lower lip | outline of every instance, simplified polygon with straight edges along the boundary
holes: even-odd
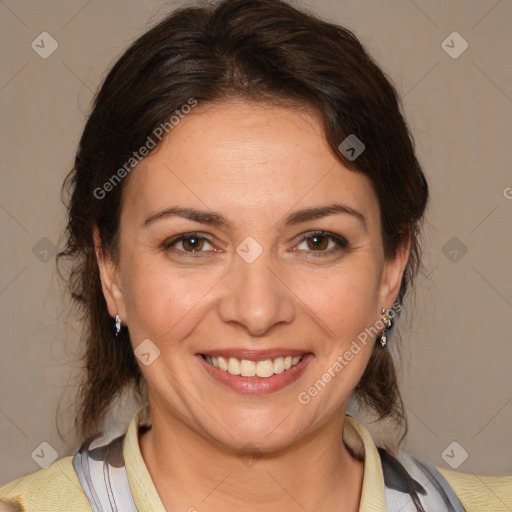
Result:
[[[296,365],[280,374],[275,374],[268,378],[235,376],[208,363],[201,355],[197,355],[198,359],[205,369],[214,379],[230,388],[234,391],[241,394],[269,394],[280,390],[291,384],[297,380],[305,370],[307,366],[313,359],[314,355],[310,353],[303,356],[302,360]]]

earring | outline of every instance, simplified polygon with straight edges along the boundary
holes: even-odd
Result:
[[[121,330],[122,324],[120,316],[117,313],[115,319],[115,324],[116,334],[115,332],[116,337],[118,336]]]
[[[387,309],[382,309],[381,314],[381,320],[384,326],[384,328],[380,338],[380,343],[382,347],[385,347],[387,340],[386,332],[392,325],[392,318],[388,313]]]

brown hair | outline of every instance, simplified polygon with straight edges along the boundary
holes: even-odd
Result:
[[[280,0],[223,0],[215,6],[188,7],[175,11],[133,43],[110,70],[96,96],[93,108],[82,135],[74,166],[65,183],[70,191],[66,245],[60,256],[71,262],[71,272],[68,278],[72,297],[81,308],[85,324],[83,339],[83,381],[78,393],[75,425],[80,436],[87,437],[99,427],[113,401],[123,390],[131,388],[143,400],[146,384],[135,358],[127,330],[116,340],[101,287],[93,240],[93,227],[98,226],[103,250],[115,258],[124,178],[100,199],[96,193],[146,142],[153,132],[193,98],[201,104],[232,98],[300,105],[311,108],[320,115],[329,145],[347,167],[370,178],[378,197],[382,218],[382,236],[386,257],[392,257],[401,243],[411,236],[411,252],[397,300],[401,303],[420,266],[419,228],[428,198],[428,186],[415,154],[413,140],[400,109],[399,98],[393,86],[352,33],[346,29],[323,21]],[[354,392],[358,402],[382,418],[390,417],[407,432],[407,424],[391,353],[376,343],[368,365]],[[365,144],[365,150],[353,161],[339,151],[339,144],[352,133]]]

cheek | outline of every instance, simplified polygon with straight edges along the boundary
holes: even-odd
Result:
[[[161,343],[164,339],[185,337],[187,332],[193,328],[194,321],[208,303],[208,293],[222,277],[222,273],[218,270],[209,272],[192,269],[178,270],[169,266],[144,257],[135,257],[126,263],[126,277],[123,288],[129,326],[132,339],[135,346],[140,340],[147,338],[154,340],[157,344]]]
[[[308,297],[307,308],[315,314],[311,315],[319,326],[324,326],[322,343],[318,344],[317,361],[307,387],[297,396],[300,404],[312,404],[317,417],[325,417],[341,403],[345,403],[363,374],[373,350],[374,327],[377,319],[380,267],[373,258],[367,257],[339,266],[328,276],[302,281],[302,296]]]
[[[302,274],[295,284],[300,290],[299,297],[305,297],[304,302],[331,331],[331,335],[343,334],[343,340],[347,335],[356,336],[362,330],[376,322],[375,313],[379,308],[378,302],[381,268],[377,261],[368,254],[364,254],[353,258],[327,272],[323,270],[312,274]]]

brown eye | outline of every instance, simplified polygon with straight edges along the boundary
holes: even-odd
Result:
[[[200,237],[193,235],[185,237],[182,240],[182,244],[185,251],[189,252],[194,251],[199,251],[203,248],[204,244],[204,240]]]
[[[164,251],[172,251],[176,253],[184,253],[190,255],[196,255],[198,256],[209,251],[207,245],[213,246],[212,245],[211,241],[207,238],[196,233],[185,233],[164,242],[163,247]]]
[[[328,237],[321,235],[314,235],[307,238],[307,243],[308,247],[312,250],[325,250],[328,246],[329,242],[328,241]]]
[[[304,251],[312,255],[321,256],[333,254],[349,247],[349,243],[344,237],[328,232],[311,232],[305,234],[301,239],[298,246],[300,251]],[[299,246],[303,244],[307,245],[302,250]]]

